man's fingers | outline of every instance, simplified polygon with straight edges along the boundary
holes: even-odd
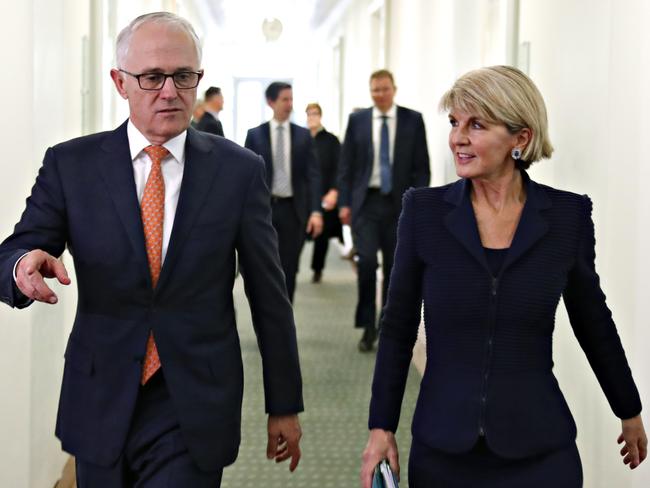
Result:
[[[639,454],[637,446],[633,444],[633,445],[629,446],[630,466],[632,469],[636,468],[639,464]]]
[[[299,463],[301,456],[301,451],[297,441],[294,443],[289,443],[287,453],[291,456],[291,460],[289,468],[292,473],[297,467]]]
[[[644,461],[646,459],[647,455],[647,445],[643,445],[643,443],[639,448],[639,456],[640,462]]]
[[[27,297],[36,301],[53,304],[57,303],[58,299],[55,293],[48,287],[39,271],[30,266],[26,266],[25,268],[19,271],[16,283],[21,292]]]
[[[58,280],[61,284],[65,285],[69,285],[71,282],[66,269],[63,263],[58,259],[50,257],[51,260],[50,265],[53,274]]]
[[[266,455],[269,460],[274,458],[278,448],[278,437],[269,433],[268,437],[267,446],[267,451]]]

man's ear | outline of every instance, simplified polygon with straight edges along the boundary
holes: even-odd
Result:
[[[115,85],[118,92],[123,99],[128,99],[128,96],[124,86],[125,81],[120,71],[116,69],[111,69],[110,75]]]

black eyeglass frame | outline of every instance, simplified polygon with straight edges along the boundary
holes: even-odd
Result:
[[[137,74],[129,72],[118,67],[118,71],[134,77],[137,81],[140,88],[145,91],[160,91],[165,85],[167,78],[172,78],[175,88],[181,90],[196,88],[200,82],[204,74],[204,70],[194,71],[178,71],[171,74],[155,72],[150,72]],[[140,78],[147,75],[157,75],[165,77],[159,88],[145,88],[142,86]],[[189,74],[198,75],[197,81],[195,85],[190,87],[184,87],[178,86],[175,76],[182,74]]]

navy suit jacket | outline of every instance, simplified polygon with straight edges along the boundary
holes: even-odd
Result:
[[[552,338],[556,309],[562,296],[574,332],[616,416],[629,419],[641,411],[640,399],[594,267],[594,231],[589,198],[537,184],[523,172],[527,198],[516,233],[499,275],[492,277],[481,243],[470,199],[471,182],[464,180],[442,187],[407,191],[399,224],[397,249],[382,326],[372,390],[369,427],[396,431],[403,391],[424,302],[427,360],[412,426],[413,436],[428,446],[455,453],[471,450],[482,428],[491,449],[503,457],[518,458],[549,451],[575,441],[576,426],[552,371]]]
[[[25,210],[13,233],[0,247],[0,299],[13,307],[29,304],[13,284],[12,269],[18,257],[32,249],[41,249],[58,257],[67,246],[74,259],[78,292],[77,314],[67,347],[56,430],[64,449],[86,461],[106,466],[116,461],[123,448],[139,388],[140,374],[149,330],[153,330],[168,387],[189,452],[200,467],[210,471],[235,461],[240,438],[243,373],[232,295],[235,272],[235,249],[239,256],[263,362],[267,413],[276,414],[295,413],[302,410],[301,380],[292,310],[286,294],[261,159],[230,141],[188,128],[184,174],[170,242],[157,287],[152,290],[125,122],[119,129],[71,140],[48,149]]]
[[[340,157],[338,175],[338,207],[351,207],[353,223],[356,219],[365,199],[372,172],[374,161],[372,107],[350,114]],[[397,106],[395,145],[393,152],[392,177],[392,193],[395,210],[399,214],[403,194],[408,188],[428,186],[430,181],[430,169],[424,121],[420,113],[404,107]]]
[[[205,112],[204,114],[198,122],[195,127],[196,129],[201,131],[206,132],[220,136],[224,136],[223,128],[221,121],[216,118],[209,112]]]
[[[321,177],[319,164],[316,158],[311,135],[308,130],[291,122],[290,127],[291,151],[291,175],[294,206],[300,222],[305,225],[311,212],[322,212],[321,203]],[[268,187],[271,188],[273,179],[273,165],[270,130],[270,123],[266,122],[248,131],[244,146],[262,156],[266,165],[266,179]]]

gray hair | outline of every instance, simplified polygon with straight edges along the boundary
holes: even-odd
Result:
[[[202,51],[199,39],[192,25],[185,19],[175,14],[168,12],[154,12],[142,15],[136,18],[126,27],[119,33],[116,43],[116,59],[118,68],[122,68],[130,46],[131,39],[135,31],[145,24],[150,23],[164,24],[176,27],[188,34],[192,40],[195,46],[198,60],[201,61],[202,55]]]

